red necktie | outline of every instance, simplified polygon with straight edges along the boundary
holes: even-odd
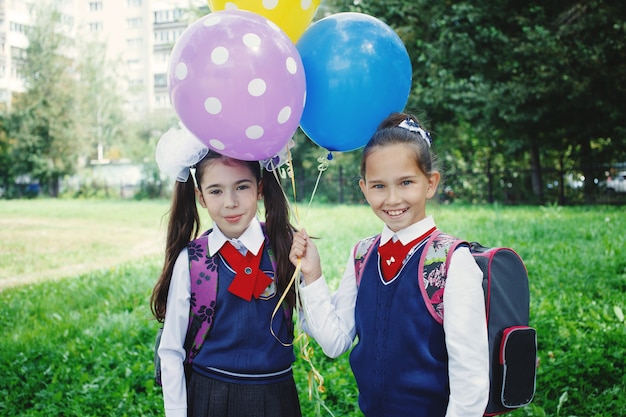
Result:
[[[245,300],[250,301],[253,295],[257,300],[265,289],[274,281],[259,269],[262,252],[262,246],[256,256],[251,251],[247,251],[245,256],[240,253],[229,241],[221,247],[220,252],[229,265],[235,272],[235,277],[228,289],[229,292]]]

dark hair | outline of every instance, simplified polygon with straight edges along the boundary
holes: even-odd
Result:
[[[211,162],[217,159],[243,164],[248,167],[255,177],[258,185],[262,187],[266,227],[270,246],[274,252],[276,261],[276,281],[279,294],[283,294],[295,270],[294,266],[289,260],[289,254],[293,237],[294,226],[290,222],[290,216],[289,205],[278,178],[274,173],[261,168],[258,161],[240,161],[227,157],[215,152],[211,151],[196,165],[194,177],[199,188],[204,173]],[[186,182],[176,182],[174,189],[170,211],[166,239],[165,258],[163,268],[159,278],[153,289],[150,301],[152,313],[159,322],[164,322],[168,293],[174,265],[179,254],[191,240],[196,239],[200,231],[200,221],[197,208],[194,182],[190,179]],[[295,289],[291,287],[285,299],[289,308],[293,308],[295,304]]]
[[[406,144],[413,152],[415,161],[420,170],[429,178],[433,171],[438,171],[436,156],[432,153],[429,143],[421,134],[399,126],[405,120],[416,124],[425,130],[413,114],[396,112],[391,114],[381,122],[376,131],[363,149],[360,170],[361,177],[365,180],[366,166],[367,158],[376,148],[396,144]]]

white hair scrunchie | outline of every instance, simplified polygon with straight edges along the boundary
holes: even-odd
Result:
[[[428,147],[430,147],[432,143],[432,139],[430,135],[426,130],[421,127],[419,123],[409,118],[404,119],[397,127],[403,128],[417,134],[427,143]]]
[[[203,158],[208,154],[209,148],[204,144],[181,124],[179,128],[170,128],[159,140],[156,149],[155,158],[160,172],[180,182],[184,182],[188,181],[190,173],[190,168],[194,166]]]

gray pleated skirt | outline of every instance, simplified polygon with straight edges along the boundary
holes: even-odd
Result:
[[[285,381],[267,384],[237,384],[220,381],[193,372],[188,387],[188,417],[301,417],[301,411],[296,387],[293,377]]]

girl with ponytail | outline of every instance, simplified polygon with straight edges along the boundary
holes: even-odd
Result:
[[[258,416],[289,417],[302,415],[291,369],[295,357],[291,343],[293,336],[291,315],[295,302],[294,288],[287,289],[295,268],[288,258],[295,228],[290,222],[289,204],[283,192],[277,175],[258,161],[239,161],[209,150],[187,131],[171,131],[162,137],[157,148],[157,161],[162,172],[173,174],[178,178],[174,189],[167,231],[164,266],[151,296],[151,308],[156,319],[164,325],[158,352],[161,363],[161,376],[166,416],[212,417],[219,416]],[[189,360],[186,341],[199,295],[191,293],[192,281],[213,276],[217,279],[216,300],[204,312],[210,315],[210,330],[201,342],[194,345],[193,360]],[[212,227],[200,236],[201,226],[198,204],[211,216]],[[264,203],[265,222],[259,220],[257,207],[262,199]],[[189,266],[193,262],[200,262],[201,272]]]

